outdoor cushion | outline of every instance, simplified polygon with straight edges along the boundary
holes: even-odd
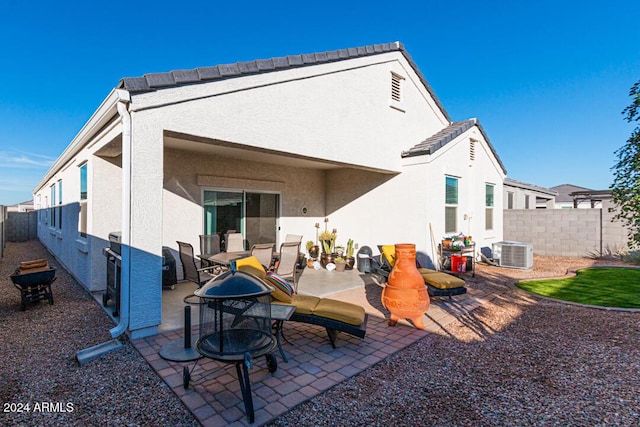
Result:
[[[388,262],[391,267],[393,267],[395,263],[395,245],[383,245],[380,247],[381,251],[381,256],[384,256]],[[381,262],[382,264],[382,259]]]
[[[264,280],[266,276],[266,272],[264,268],[258,259],[254,256],[243,258],[235,261],[236,270],[245,272],[256,276],[263,280]]]
[[[439,271],[435,270],[422,267],[418,268],[418,270],[424,277],[424,273],[425,274],[437,273]]]
[[[425,273],[421,273],[424,281],[429,284],[439,289],[452,289],[462,287],[465,285],[465,281],[461,279],[452,275],[440,272],[427,272]]]
[[[365,316],[365,311],[363,307],[353,304],[341,301],[329,299],[321,299],[313,311],[314,315],[331,319],[357,326],[363,323]]]
[[[291,285],[288,281],[275,273],[269,271],[264,279],[267,284],[275,290],[272,293],[272,297],[277,300],[283,302],[289,303],[292,301],[292,297],[294,293],[293,287]]]
[[[290,305],[296,305],[296,312],[302,314],[311,314],[320,301],[320,298],[313,296],[294,294],[290,302]]]

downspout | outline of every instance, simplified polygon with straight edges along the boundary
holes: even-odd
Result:
[[[131,251],[131,140],[131,116],[128,109],[129,102],[128,91],[125,100],[120,96],[117,106],[118,112],[122,120],[122,214],[121,221],[122,225],[121,236],[122,241],[121,250],[121,276],[120,299],[120,323],[110,330],[112,338],[116,338],[125,333],[129,323],[130,295],[130,277],[131,271],[130,267]]]
[[[116,90],[117,96],[117,109],[122,121],[122,195],[121,266],[120,305],[119,323],[109,331],[112,339],[97,345],[78,351],[76,357],[81,366],[99,357],[124,345],[117,339],[125,333],[129,324],[130,298],[130,290],[131,222],[131,116],[128,109],[130,100],[128,91]]]

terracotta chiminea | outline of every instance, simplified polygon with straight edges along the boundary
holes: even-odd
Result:
[[[394,327],[399,319],[410,319],[417,329],[424,329],[423,316],[429,308],[430,302],[422,276],[417,269],[415,260],[416,254],[415,244],[395,244],[396,260],[385,287],[382,292],[382,305],[390,311],[389,325]]]

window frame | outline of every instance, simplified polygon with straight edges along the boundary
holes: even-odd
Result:
[[[495,197],[495,184],[489,183],[485,183],[485,231],[494,231],[494,219]]]
[[[79,165],[80,182],[79,201],[79,207],[78,230],[80,237],[85,238],[87,237],[88,195],[88,162],[85,162]]]
[[[445,175],[445,210],[444,227],[445,233],[457,233],[458,229],[457,213],[459,202],[459,178],[453,176]],[[455,192],[452,194],[448,188],[455,188]]]

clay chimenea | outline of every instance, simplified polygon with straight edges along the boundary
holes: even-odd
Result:
[[[414,244],[395,244],[395,250],[396,260],[385,287],[382,292],[382,305],[391,312],[389,325],[394,327],[399,319],[410,319],[417,329],[424,329],[423,316],[429,308],[430,302],[423,279],[416,266],[416,250]]]

